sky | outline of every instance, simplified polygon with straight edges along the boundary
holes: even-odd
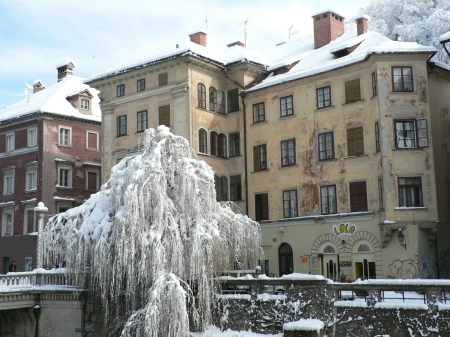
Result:
[[[157,54],[172,49],[191,33],[199,29],[207,30],[209,44],[220,46],[239,40],[244,41],[244,28],[247,27],[247,47],[263,52],[288,39],[289,28],[293,25],[291,32],[299,31],[291,37],[291,41],[312,34],[312,13],[330,8],[349,20],[358,13],[359,9],[367,6],[370,0],[339,0],[317,0],[313,1],[297,0],[166,0],[162,1],[148,0],[130,0],[126,1],[106,0],[38,0],[0,0],[0,109],[24,99],[25,82],[31,85],[38,79],[48,86],[57,82],[56,66],[72,59],[75,65],[74,75],[87,78],[110,67]]]

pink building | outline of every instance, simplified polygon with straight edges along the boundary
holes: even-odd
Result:
[[[58,83],[48,87],[38,80],[31,86],[27,86],[23,100],[0,111],[0,226],[1,230],[0,243],[0,273],[8,272],[8,267],[12,261],[16,261],[18,271],[36,268],[37,220],[34,213],[34,209],[41,200],[49,208],[48,217],[83,203],[93,193],[99,191],[101,172],[101,113],[99,103],[98,91],[83,83],[83,79],[72,75],[74,66],[73,62],[69,61],[58,67]]]

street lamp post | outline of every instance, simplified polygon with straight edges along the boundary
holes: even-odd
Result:
[[[44,215],[48,212],[48,208],[44,206],[44,203],[40,202],[39,202],[37,207],[34,208],[35,213],[37,214],[38,220],[38,226],[37,259],[37,264],[36,268],[42,268],[43,266],[43,239],[42,241],[44,222]]]

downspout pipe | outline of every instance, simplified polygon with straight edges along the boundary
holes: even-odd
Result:
[[[245,188],[245,198],[246,214],[248,215],[249,212],[248,207],[248,176],[247,145],[247,133],[246,114],[245,95],[245,91],[242,91],[240,94],[242,101],[243,111],[244,133],[244,166]]]

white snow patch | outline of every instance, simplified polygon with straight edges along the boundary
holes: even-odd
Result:
[[[414,303],[403,303],[393,302],[395,303],[387,302],[379,302],[375,304],[374,308],[379,309],[401,309],[422,310],[428,310],[428,306],[426,304]]]
[[[300,319],[300,320],[293,322],[285,323],[283,326],[283,330],[291,330],[310,331],[316,331],[318,332],[324,328],[324,324],[321,320],[313,319]]]
[[[365,301],[359,300],[355,300],[353,301],[336,301],[334,302],[334,306],[339,307],[367,307],[367,303]]]
[[[286,295],[275,295],[264,293],[257,295],[257,300],[265,302],[266,301],[274,301],[279,300],[283,301],[287,299]]]

